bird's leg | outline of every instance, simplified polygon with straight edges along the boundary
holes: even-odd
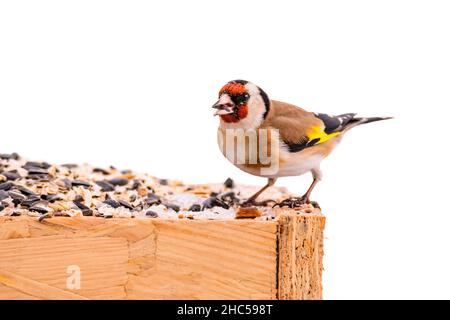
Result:
[[[310,199],[309,199],[312,192],[314,188],[319,181],[319,179],[315,178],[314,178],[312,183],[305,194],[301,197],[300,196],[300,201],[304,203],[310,203]]]
[[[313,190],[317,184],[321,179],[321,173],[319,169],[314,169],[313,171],[312,169],[313,180],[312,184],[310,186],[307,191],[303,196],[299,197],[294,197],[287,199],[286,199],[281,202],[274,205],[274,207],[277,206],[282,207],[286,206],[292,208],[297,207],[303,204],[307,204],[311,203],[314,207],[319,207],[317,203],[315,202],[311,202],[310,200],[310,196]]]
[[[261,202],[257,202],[256,200],[260,194],[261,194],[268,188],[274,185],[276,181],[276,178],[269,178],[267,184],[261,189],[252,196],[241,205],[244,206],[266,206],[268,202],[275,202],[272,200],[266,200]]]

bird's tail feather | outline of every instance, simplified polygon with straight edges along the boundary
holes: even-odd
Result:
[[[379,121],[393,119],[393,117],[355,117],[346,125],[345,130],[347,130],[359,125]]]

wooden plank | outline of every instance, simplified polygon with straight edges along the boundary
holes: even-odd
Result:
[[[76,218],[55,217],[41,222],[29,217],[0,217],[0,269],[9,274],[13,273],[19,284],[15,286],[0,281],[0,299],[26,299],[30,298],[53,299],[63,292],[68,298],[111,299],[315,299],[321,298],[322,242],[324,218],[319,211],[308,214],[301,214],[288,210],[280,210],[278,221],[230,220],[225,221],[141,219],[105,219],[92,217]],[[79,290],[68,290],[66,282],[68,275],[66,271],[68,265],[80,266],[81,280]],[[48,294],[39,293],[40,288],[47,288]]]
[[[62,291],[71,291],[67,288],[68,270],[69,266],[75,266],[80,269],[81,282],[80,289],[72,292],[79,296],[94,299],[98,298],[96,290],[101,289],[109,292],[108,298],[115,299],[125,298],[124,284],[127,280],[128,246],[124,239],[104,237],[68,238],[61,236],[44,236],[46,237],[0,240],[0,270],[6,274],[12,271],[15,275],[12,281],[16,281],[16,285],[10,285],[7,277],[0,282],[11,287],[16,288],[25,293],[37,297],[49,299],[58,299]],[[48,296],[42,293],[43,288],[49,289]],[[117,290],[118,285],[121,289]],[[72,296],[68,293],[67,297]]]
[[[156,231],[156,259],[154,268],[151,272],[138,276],[131,277],[127,285],[127,291],[131,299],[149,298],[154,299],[273,299],[276,295],[276,270],[277,256],[276,252],[277,224],[273,222],[225,221],[189,221],[153,220]]]

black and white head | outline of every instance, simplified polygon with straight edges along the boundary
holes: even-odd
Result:
[[[229,82],[220,89],[219,94],[219,99],[213,106],[213,108],[217,109],[215,115],[219,115],[221,119],[221,126],[229,128],[234,128],[253,129],[258,127],[266,117],[270,109],[270,101],[266,93],[259,87],[249,81],[241,80],[234,80]]]

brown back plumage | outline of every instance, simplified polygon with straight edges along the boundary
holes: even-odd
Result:
[[[284,141],[288,141],[294,143],[299,143],[307,140],[306,133],[309,128],[316,126],[323,126],[322,121],[314,115],[314,114],[294,105],[274,100],[271,100],[271,105],[270,110],[266,118],[261,127],[270,127],[278,129],[280,134],[280,138]]]

